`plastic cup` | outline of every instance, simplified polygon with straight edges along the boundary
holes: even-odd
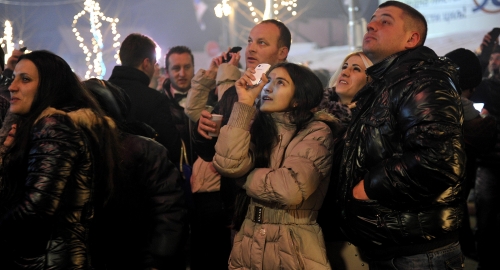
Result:
[[[222,118],[222,115],[218,114],[212,114],[212,116],[211,120],[215,122],[216,124],[216,131],[212,133],[213,132],[209,132],[208,135],[214,137],[218,137],[220,130]]]

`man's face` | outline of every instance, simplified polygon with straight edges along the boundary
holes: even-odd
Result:
[[[407,49],[407,42],[411,37],[412,33],[404,29],[403,11],[396,7],[390,6],[388,7],[380,8],[376,10],[367,26],[367,32],[364,36],[363,45],[362,44],[363,51],[374,64],[380,62],[387,57],[393,54]]]
[[[169,56],[169,66],[167,69],[167,74],[170,79],[171,83],[171,87],[181,92],[187,92],[190,88],[191,84],[191,80],[194,76],[194,71],[193,60],[189,53],[182,53],[180,54],[174,53]]]
[[[490,56],[490,58],[488,68],[490,74],[499,74],[500,72],[500,53],[492,53]]]
[[[285,47],[279,48],[278,45],[278,40],[280,35],[279,28],[275,25],[271,23],[262,23],[253,27],[249,35],[245,54],[246,60],[246,68],[254,68],[261,63],[267,63],[273,65],[283,61],[287,58],[288,51]]]

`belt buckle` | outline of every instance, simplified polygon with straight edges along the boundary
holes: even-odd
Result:
[[[262,224],[263,220],[262,221],[263,213],[263,207],[257,206],[255,206],[254,209],[254,222]]]

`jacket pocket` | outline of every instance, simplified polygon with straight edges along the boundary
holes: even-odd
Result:
[[[366,243],[367,239],[371,239],[371,244],[378,246],[382,244],[391,243],[395,243],[394,233],[400,233],[400,229],[397,212],[381,206],[377,201],[366,201],[354,200],[348,205],[347,224],[350,226],[344,226],[343,230],[350,236],[351,240],[354,244]]]

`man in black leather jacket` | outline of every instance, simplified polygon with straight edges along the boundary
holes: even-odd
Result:
[[[462,269],[464,260],[458,241],[458,231],[463,215],[462,203],[466,200],[463,193],[465,154],[462,132],[463,112],[460,97],[457,70],[449,60],[440,60],[432,50],[424,46],[427,32],[427,24],[422,14],[406,4],[396,1],[388,1],[378,6],[369,23],[363,42],[363,51],[375,64],[366,71],[372,79],[354,98],[358,105],[353,112],[352,121],[345,134],[345,143],[336,195],[340,208],[341,228],[346,235],[366,256],[371,269],[456,269]]]

